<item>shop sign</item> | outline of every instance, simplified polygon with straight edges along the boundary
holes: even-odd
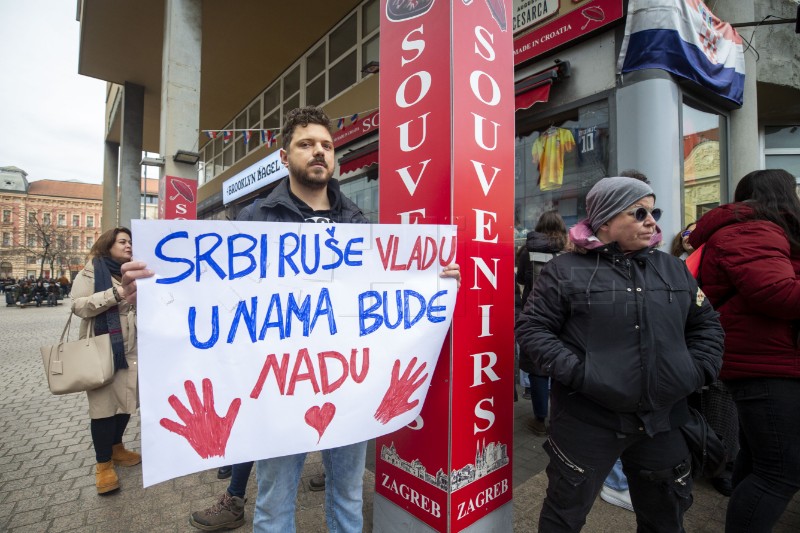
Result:
[[[382,0],[380,102],[383,127],[379,140],[381,177],[380,198],[381,222],[457,224],[458,230],[457,262],[461,265],[462,279],[451,334],[437,362],[426,402],[415,422],[377,440],[376,492],[437,531],[461,531],[511,501],[512,488],[513,396],[508,392],[513,385],[513,265],[514,104],[511,0],[456,0],[420,1],[403,13],[397,2]]]
[[[513,30],[515,33],[527,28],[541,23],[559,14],[559,0],[514,0],[513,4],[514,8],[512,22]]]
[[[543,5],[557,3],[557,0],[515,0],[515,12],[520,11],[518,15],[520,24],[530,21],[525,27],[533,27],[534,29],[514,40],[514,63],[519,64],[574,40],[592,33],[622,19],[624,15],[623,0],[562,0],[555,14],[551,13],[551,6]],[[530,9],[530,16],[525,12]]]
[[[379,111],[376,110],[362,118],[356,120],[354,123],[339,130],[334,133],[333,138],[335,148],[339,148],[371,133],[377,132],[379,125]]]
[[[288,175],[288,169],[281,163],[280,156],[280,150],[276,150],[268,156],[260,161],[250,166],[224,182],[222,187],[223,197],[223,204],[227,205],[236,199],[247,195],[255,191]]]
[[[175,177],[167,175],[161,181],[159,188],[159,218],[171,220],[196,220],[197,204],[197,182],[195,179]]]

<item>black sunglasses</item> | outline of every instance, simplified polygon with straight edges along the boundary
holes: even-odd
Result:
[[[662,212],[661,208],[655,208],[651,211],[649,211],[643,207],[639,207],[634,210],[627,213],[628,214],[634,216],[637,222],[643,222],[647,219],[648,214],[651,215],[656,222],[660,219]]]

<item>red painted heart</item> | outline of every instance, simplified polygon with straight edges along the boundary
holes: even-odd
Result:
[[[305,419],[306,423],[317,431],[319,435],[318,443],[335,414],[336,408],[334,404],[326,402],[321,408],[318,406],[314,406],[308,409],[305,414]]]

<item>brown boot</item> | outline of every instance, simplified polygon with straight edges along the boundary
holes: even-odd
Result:
[[[124,448],[123,442],[112,446],[112,462],[116,465],[127,467],[136,465],[141,463],[141,455],[135,452],[130,451]]]
[[[98,494],[105,494],[119,489],[120,487],[118,478],[114,468],[113,460],[103,463],[97,463],[96,468],[96,488]]]

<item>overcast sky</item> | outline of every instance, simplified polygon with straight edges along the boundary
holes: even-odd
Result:
[[[79,39],[79,23],[76,19],[77,0],[0,0],[0,33],[3,45],[0,59],[0,166],[15,166],[27,171],[29,182],[44,179],[73,180],[101,184],[103,169],[103,134],[105,82],[77,74]]]

